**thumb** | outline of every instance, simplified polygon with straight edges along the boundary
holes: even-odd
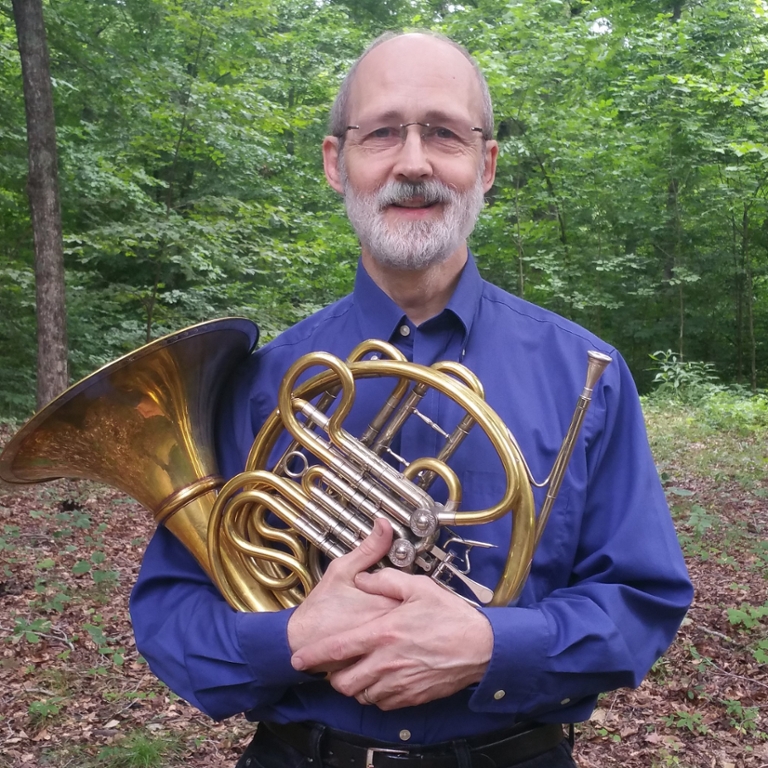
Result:
[[[368,569],[385,557],[388,553],[392,543],[393,533],[390,523],[383,519],[377,518],[374,522],[373,530],[362,542],[357,548],[340,558],[337,563],[344,563],[345,569],[353,576]]]

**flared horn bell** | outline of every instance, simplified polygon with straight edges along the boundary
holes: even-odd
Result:
[[[0,478],[11,483],[32,483],[59,478],[78,478],[99,481],[123,491],[151,511],[158,524],[165,524],[186,546],[204,569],[210,573],[206,540],[210,509],[223,480],[217,473],[213,435],[216,402],[223,382],[236,364],[247,356],[258,340],[258,327],[245,318],[226,318],[198,324],[148,344],[102,368],[76,384],[41,410],[14,436],[0,456]]]

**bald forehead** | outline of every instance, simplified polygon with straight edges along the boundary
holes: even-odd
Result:
[[[407,119],[419,118],[423,112],[455,112],[476,122],[482,117],[482,94],[477,75],[471,63],[457,48],[442,40],[426,35],[414,33],[399,36],[382,43],[369,52],[359,64],[351,89],[349,118],[357,120],[361,112],[366,118],[371,113],[401,111]]]

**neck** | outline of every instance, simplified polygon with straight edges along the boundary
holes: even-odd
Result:
[[[462,245],[442,263],[420,270],[410,270],[396,269],[382,265],[363,249],[362,256],[362,264],[372,279],[403,311],[410,320],[417,326],[440,313],[448,303],[458,283],[459,277],[468,257],[466,245]]]

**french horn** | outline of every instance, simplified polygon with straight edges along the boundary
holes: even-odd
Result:
[[[244,318],[226,318],[199,324],[156,340],[96,371],[64,392],[27,422],[0,454],[0,478],[10,483],[34,483],[63,477],[95,480],[119,489],[143,505],[184,544],[233,608],[242,611],[271,611],[299,604],[321,577],[325,563],[354,549],[371,532],[375,518],[386,518],[394,529],[393,544],[383,565],[426,575],[475,605],[507,605],[519,596],[558,492],[596,384],[611,358],[599,352],[588,352],[585,383],[549,478],[536,483],[512,433],[484,399],[482,384],[467,367],[447,360],[429,367],[408,362],[395,346],[374,339],[361,343],[345,361],[322,351],[300,357],[287,371],[278,391],[278,405],[257,435],[242,473],[225,482],[217,470],[214,443],[215,405],[228,374],[249,355],[258,338],[258,326]],[[506,476],[506,490],[491,508],[463,510],[461,485],[449,461],[471,429],[481,429],[495,448]],[[513,514],[509,551],[497,584],[490,588],[470,577],[471,549],[489,545],[464,538],[455,530],[467,525],[494,521]],[[393,382],[392,392],[362,435],[356,437],[343,428],[360,380],[383,377]],[[406,462],[391,449],[394,437],[410,417],[421,419],[445,439],[437,455]],[[449,434],[419,410],[419,404],[431,389],[452,400],[465,413]],[[439,477],[447,487],[447,500],[440,504],[429,495],[429,488]],[[536,514],[532,488],[547,486],[546,498]],[[280,438],[289,443],[276,460],[271,459]]]

